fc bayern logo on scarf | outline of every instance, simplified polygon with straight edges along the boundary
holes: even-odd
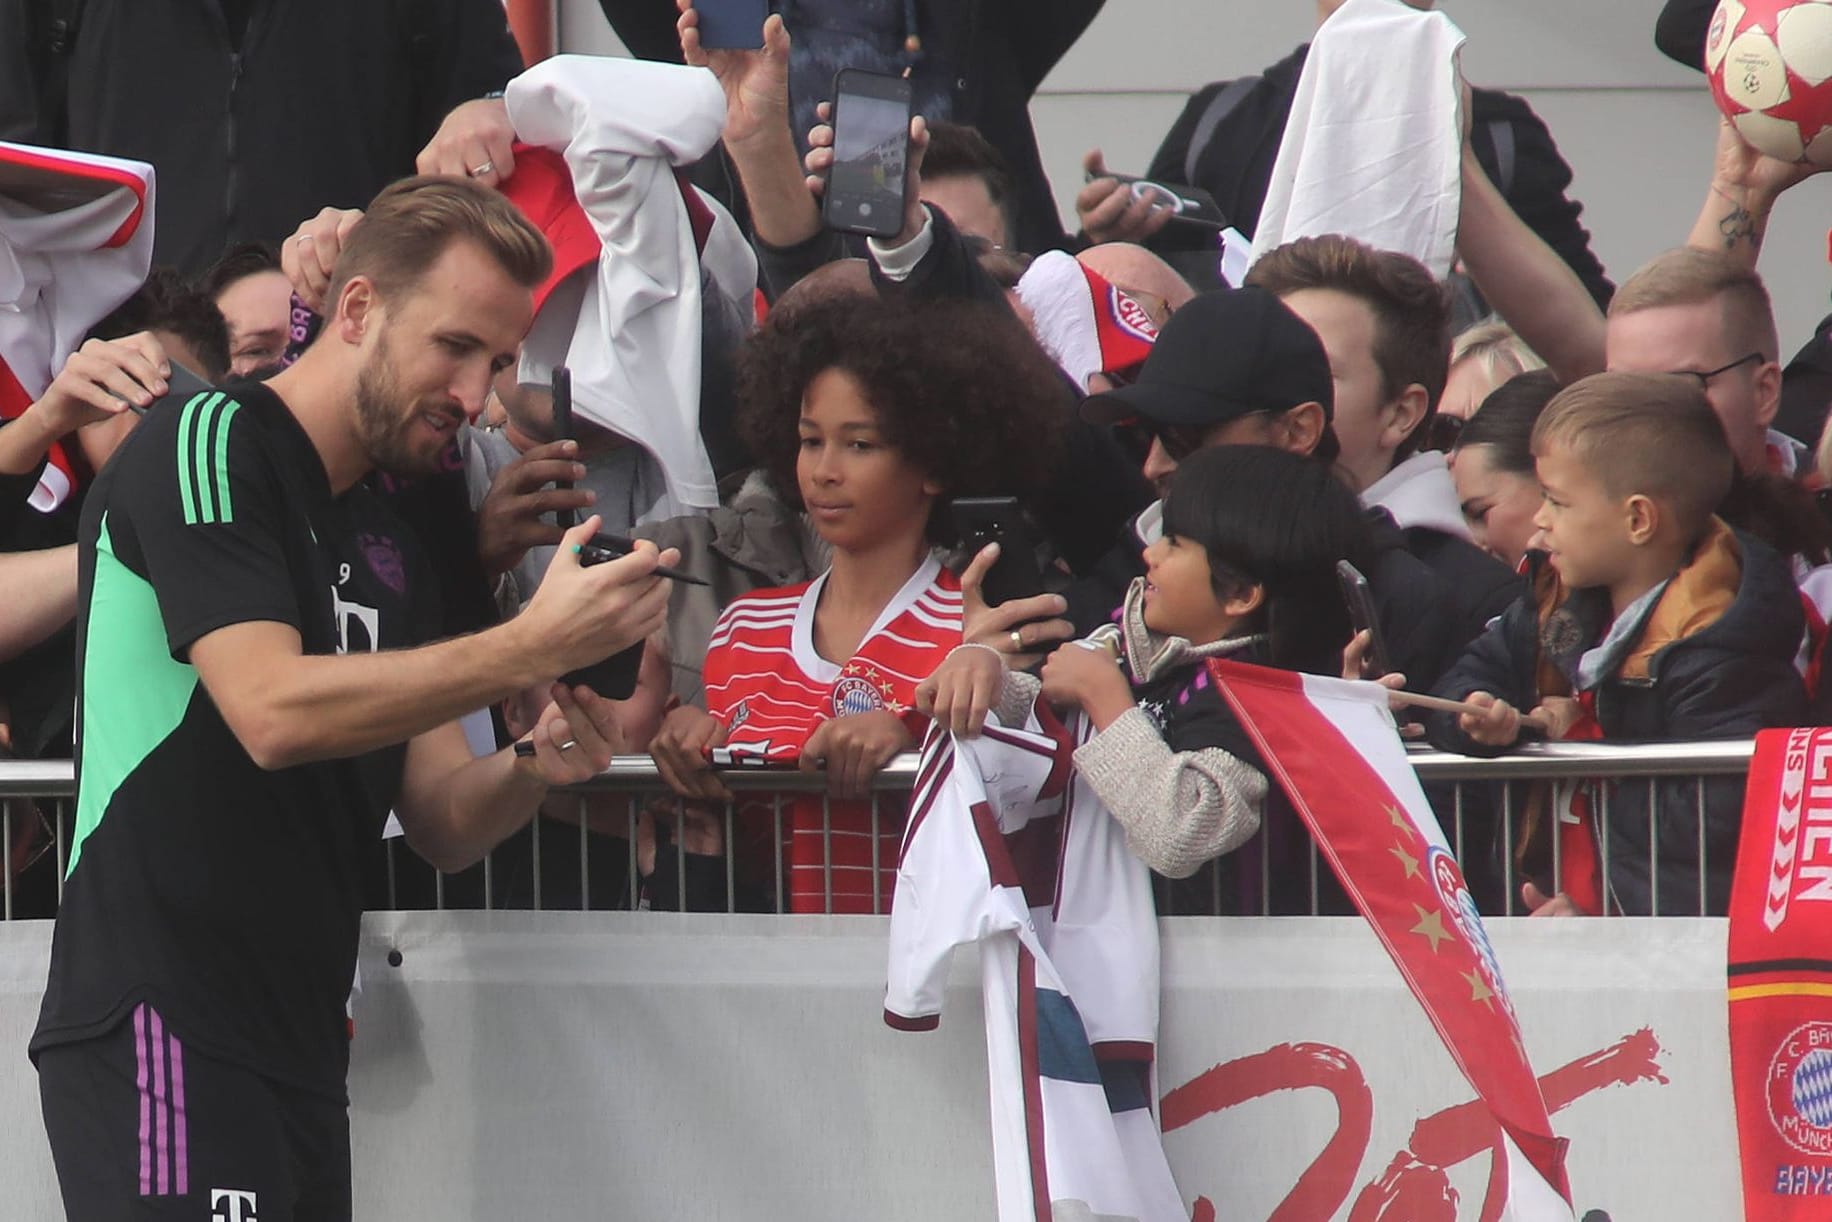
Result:
[[[1440,846],[1431,846],[1428,855],[1428,868],[1438,896],[1459,932],[1475,952],[1486,989],[1508,1014],[1513,1014],[1512,1004],[1501,976],[1499,963],[1479,915],[1478,908],[1452,855]]]
[[[1809,1155],[1832,1158],[1832,1021],[1812,1021],[1796,1027],[1777,1047],[1765,1078],[1770,1119],[1779,1135],[1794,1149]]]

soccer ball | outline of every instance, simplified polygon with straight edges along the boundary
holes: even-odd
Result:
[[[1779,160],[1832,166],[1832,0],[1721,0],[1708,30],[1704,62],[1715,102],[1752,147]]]

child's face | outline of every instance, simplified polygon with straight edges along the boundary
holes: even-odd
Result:
[[[884,439],[879,427],[877,412],[867,400],[862,386],[852,374],[834,367],[815,376],[804,393],[797,464],[798,488],[817,533],[836,548],[853,553],[903,541],[919,542],[938,487]]]
[[[1155,632],[1182,637],[1199,646],[1220,640],[1231,634],[1239,619],[1216,597],[1206,550],[1200,544],[1167,533],[1146,549],[1147,584],[1144,595],[1143,614],[1146,625]]]
[[[1630,526],[1627,503],[1613,499],[1589,466],[1562,444],[1552,443],[1535,461],[1544,499],[1534,521],[1554,569],[1568,588],[1613,587],[1628,574],[1635,548],[1629,537]]]

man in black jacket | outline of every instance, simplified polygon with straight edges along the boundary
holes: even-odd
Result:
[[[1154,181],[1194,186],[1211,194],[1230,224],[1249,236],[1255,231],[1309,48],[1307,43],[1257,76],[1210,83],[1194,94],[1165,137],[1143,176]],[[1547,128],[1523,98],[1478,87],[1471,90],[1470,143],[1487,174],[1523,221],[1543,238],[1576,273],[1599,306],[1606,305],[1613,289],[1580,221],[1582,206],[1566,196],[1573,177]],[[1139,206],[1127,210],[1096,151],[1086,161],[1092,180],[1077,200],[1078,217],[1091,240],[1163,240],[1168,213],[1152,215]],[[1340,7],[1343,0],[1318,0],[1319,25]],[[1408,0],[1415,8],[1431,8],[1434,0]]]
[[[415,155],[457,104],[503,87],[522,67],[499,0],[234,0],[152,4],[130,0],[0,0],[0,140],[76,149],[148,161],[158,169],[159,209],[154,261],[198,275],[236,241],[278,241],[321,206],[360,207],[388,182],[413,172]],[[74,32],[59,34],[59,22],[74,24]]]

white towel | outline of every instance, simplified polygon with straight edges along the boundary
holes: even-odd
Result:
[[[579,416],[636,441],[654,455],[666,476],[669,502],[653,511],[660,518],[718,505],[713,471],[698,431],[703,272],[725,292],[747,296],[755,282],[755,258],[722,208],[708,201],[716,221],[702,258],[673,170],[702,156],[717,142],[725,117],[724,94],[709,70],[618,58],[561,55],[550,58],[509,82],[505,101],[518,138],[563,154],[575,193],[601,244],[594,277],[576,276],[555,290],[543,305],[523,348],[519,378],[542,384],[562,361],[571,368],[575,410]]]
[[[1396,0],[1349,0],[1321,26],[1308,54],[1255,233],[1253,260],[1287,242],[1306,236],[1345,234],[1377,248],[1412,255],[1441,279],[1450,272],[1459,215],[1461,150],[1457,56],[1465,38],[1444,14],[1418,11]]]
[[[145,280],[152,254],[154,173],[151,164],[71,151],[0,142],[0,417],[15,417],[44,392],[91,327],[128,298]],[[75,487],[75,470],[61,442],[53,445],[47,465],[29,501],[39,512],[49,512],[68,499]]]

